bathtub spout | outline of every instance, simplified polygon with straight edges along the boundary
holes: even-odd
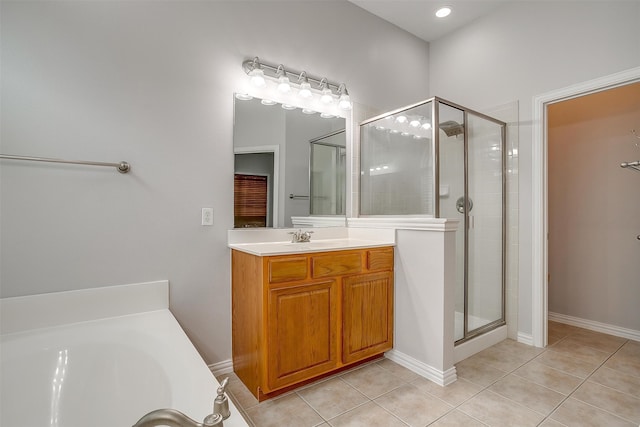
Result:
[[[202,423],[197,422],[181,412],[173,409],[159,409],[148,413],[141,418],[133,427],[154,427],[158,426],[181,427],[223,427],[223,420],[221,414],[212,414],[207,416]]]

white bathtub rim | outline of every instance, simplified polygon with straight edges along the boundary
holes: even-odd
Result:
[[[149,282],[93,288],[4,298],[0,298],[0,335],[71,324],[160,310],[169,309],[169,280],[159,280]]]

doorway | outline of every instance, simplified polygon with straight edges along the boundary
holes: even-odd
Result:
[[[547,238],[549,230],[548,217],[548,152],[547,129],[548,125],[547,108],[551,104],[585,95],[635,83],[640,82],[640,67],[639,67],[534,97],[533,125],[532,150],[532,229],[531,241],[532,275],[532,340],[534,345],[538,347],[545,347],[547,343],[548,299],[548,276],[549,272],[548,257],[548,242]]]

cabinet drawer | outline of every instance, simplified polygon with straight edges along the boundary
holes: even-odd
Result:
[[[394,257],[393,248],[382,248],[380,249],[373,249],[367,251],[367,269],[372,270],[393,270]]]
[[[294,257],[296,258],[274,259],[268,259],[269,283],[277,283],[300,280],[304,280],[307,276],[308,268],[307,257]]]
[[[312,257],[312,278],[318,278],[349,274],[358,273],[362,270],[362,258],[360,253],[349,253],[345,254],[331,254]]]

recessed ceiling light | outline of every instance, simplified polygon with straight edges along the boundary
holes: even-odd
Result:
[[[449,16],[452,11],[453,10],[449,7],[445,6],[438,9],[435,13],[436,17],[441,18],[443,18]]]

